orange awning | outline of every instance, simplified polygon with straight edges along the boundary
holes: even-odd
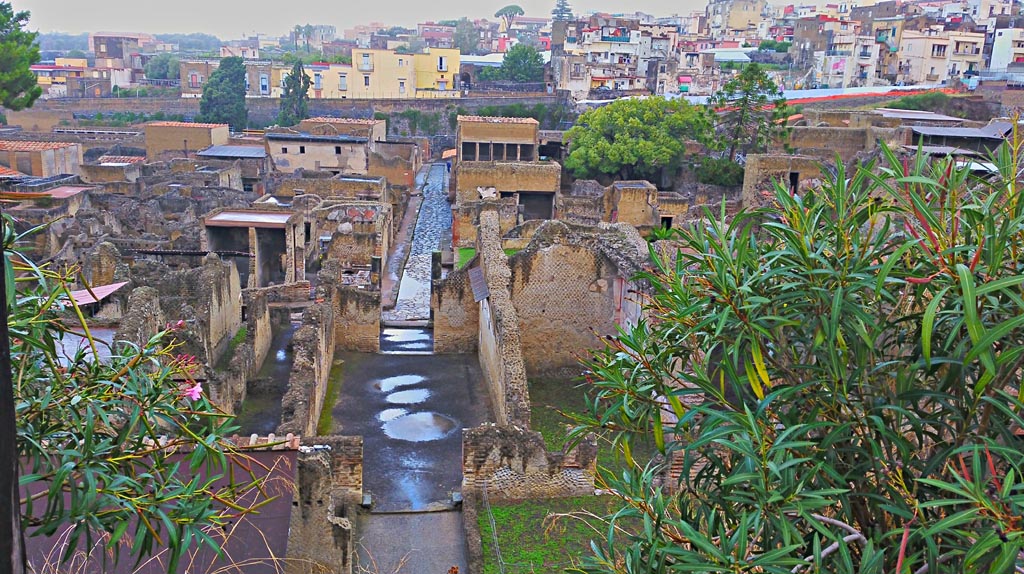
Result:
[[[453,148],[452,149],[448,149],[443,151],[442,155],[442,159],[446,159],[453,158],[457,156],[457,149]]]
[[[103,286],[92,287],[91,292],[87,289],[72,291],[71,296],[77,305],[86,305],[98,302],[109,296],[127,284],[127,281]]]

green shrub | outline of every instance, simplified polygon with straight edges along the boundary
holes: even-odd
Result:
[[[742,185],[744,176],[744,168],[737,164],[728,160],[728,158],[720,158],[704,157],[696,170],[697,179],[700,183],[720,186],[731,187]]]

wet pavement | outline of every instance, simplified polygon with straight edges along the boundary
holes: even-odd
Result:
[[[420,328],[384,328],[382,331],[380,353],[416,354],[432,354],[433,346],[432,330]]]
[[[438,512],[426,514],[380,514],[360,515],[356,520],[360,538],[357,542],[356,554],[360,571],[383,573],[405,572],[419,574],[445,574],[453,566],[458,566],[460,572],[467,573],[466,549],[461,512]]]
[[[92,349],[86,337],[70,333],[65,333],[62,339],[57,342],[57,353],[68,365],[73,360],[79,350],[84,350],[86,357],[92,357]],[[117,329],[102,327],[90,327],[89,331],[95,344],[98,361],[105,364],[111,357],[111,348]],[[81,332],[82,328],[78,325],[71,327],[75,330]]]
[[[450,509],[451,493],[461,491],[462,471],[462,428],[477,426],[489,419],[488,399],[476,354],[417,356],[418,355],[341,353],[343,382],[339,399],[333,409],[334,433],[346,435],[362,435],[364,439],[364,490],[372,495],[374,512],[410,512]],[[402,536],[413,539],[419,536]]]
[[[293,364],[293,350],[291,344],[297,326],[294,322],[283,326],[274,325],[274,336],[266,358],[256,378],[247,383],[246,397],[235,420],[241,435],[258,434],[262,436],[275,432],[281,421],[282,407],[282,399],[286,391]]]
[[[430,304],[432,253],[440,247],[442,235],[452,227],[451,207],[447,198],[448,174],[445,164],[432,164],[426,175],[422,187],[423,197],[404,270],[402,274],[395,308],[382,312],[383,321],[403,321],[428,320],[430,316]]]

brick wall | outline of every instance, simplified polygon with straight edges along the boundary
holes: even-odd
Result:
[[[811,155],[829,160],[833,159],[837,152],[846,162],[858,153],[874,147],[874,142],[869,136],[870,127],[855,128],[851,127],[792,127],[789,140],[789,144],[796,153],[804,155]],[[775,146],[774,152],[783,152],[781,146]]]
[[[330,296],[334,312],[335,336],[335,344],[338,351],[378,352],[380,347],[380,292],[358,288],[354,286],[334,285],[327,283],[333,287]],[[321,273],[321,286],[324,286],[324,273]]]
[[[468,275],[469,266],[449,272],[443,280],[434,281],[431,298],[431,305],[434,324],[434,353],[468,353],[477,351],[479,334],[479,304],[475,302]]]
[[[820,177],[822,160],[814,157],[799,156],[793,155],[752,154],[747,156],[742,195],[742,204],[745,209],[753,209],[765,205],[772,195],[771,191],[776,181],[780,182],[785,186],[789,187],[791,174],[796,173],[798,182]]]
[[[559,191],[561,180],[561,166],[554,162],[474,162],[462,162],[457,165],[453,179],[457,202],[474,201],[480,198],[478,187],[494,187],[500,192],[534,191],[555,193]]]
[[[597,450],[596,443],[585,441],[571,452],[548,452],[540,433],[513,426],[483,426],[463,430],[463,492],[480,493],[486,486],[488,499],[513,499],[589,495],[594,493],[594,476]]]

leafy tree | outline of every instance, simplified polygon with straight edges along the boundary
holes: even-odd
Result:
[[[513,5],[508,5],[498,10],[493,16],[501,18],[503,25],[503,30],[507,32],[511,29],[516,17],[526,14],[520,6],[512,4]]]
[[[38,38],[38,42],[40,50],[45,51],[52,51],[89,50],[88,33],[73,35],[64,33],[52,32],[50,33],[39,33]]]
[[[278,118],[278,125],[289,126],[297,124],[308,117],[308,104],[309,98],[308,91],[312,83],[310,79],[305,72],[301,61],[295,63],[284,82],[284,88],[280,103],[280,110]]]
[[[41,94],[43,90],[37,85],[35,76],[29,68],[40,61],[39,49],[36,43],[37,33],[24,30],[30,16],[29,12],[24,11],[15,13],[10,3],[0,1],[0,106],[15,111],[30,107]]]
[[[171,328],[157,334],[141,348],[126,344],[114,346],[109,359],[97,359],[102,342],[92,339],[81,309],[70,300],[70,284],[81,272],[76,268],[60,272],[37,266],[15,251],[16,243],[27,238],[16,233],[11,215],[3,214],[0,223],[3,239],[3,272],[6,278],[18,277],[16,290],[10,282],[4,294],[11,337],[9,374],[13,373],[14,403],[17,414],[15,461],[20,461],[22,491],[35,494],[23,499],[21,526],[35,534],[63,537],[68,551],[53,558],[65,562],[77,552],[110,553],[115,559],[124,551],[136,560],[160,553],[171,572],[196,545],[217,547],[221,529],[251,511],[261,501],[264,478],[244,471],[257,465],[223,438],[233,434],[232,418],[210,402],[197,381],[195,359],[179,353]],[[85,348],[68,356],[63,353],[60,338],[83,335]]]
[[[656,178],[663,170],[676,167],[682,159],[685,148],[685,140],[700,138],[705,130],[705,118],[699,109],[680,99],[675,100],[653,97],[644,99],[621,99],[582,114],[576,124],[566,134],[571,147],[564,166],[578,178],[595,177],[602,174],[623,179]]]
[[[245,85],[246,72],[243,59],[239,57],[229,57],[221,60],[220,66],[212,73],[204,86],[203,93],[200,103],[200,113],[197,120],[201,122],[218,123],[228,123],[234,131],[244,130],[247,125],[248,115],[245,99],[246,90]]]
[[[543,81],[544,75],[544,64],[542,56],[535,48],[524,44],[517,44],[505,53],[500,71],[500,79],[522,83]]]
[[[454,40],[455,46],[459,49],[462,54],[472,54],[477,52],[480,38],[479,32],[473,22],[466,18],[461,18],[455,24]]]
[[[144,69],[147,79],[180,79],[180,64],[179,59],[175,55],[167,53],[163,53],[155,56],[149,60]]]
[[[729,80],[709,98],[706,108],[713,119],[719,147],[726,149],[729,160],[734,161],[738,152],[743,151],[755,153],[765,150],[770,142],[787,134],[787,128],[784,121],[788,114],[786,104],[781,91],[758,64],[750,64],[743,68],[739,75]]]
[[[646,321],[610,340],[588,365],[591,397],[572,434],[574,440],[594,431],[614,441],[628,461],[636,441],[651,440],[666,460],[644,461],[618,474],[602,472],[603,486],[620,498],[622,507],[598,532],[609,532],[580,572],[729,572],[870,574],[959,572],[971,574],[1013,572],[1022,566],[1021,473],[1024,469],[1024,411],[1020,372],[1024,347],[1024,279],[1017,255],[1024,250],[1024,219],[1019,178],[1024,141],[1017,136],[992,159],[997,173],[980,180],[950,158],[933,161],[923,154],[907,159],[884,147],[884,166],[866,165],[850,175],[841,167],[818,187],[795,194],[781,182],[767,195],[771,205],[728,217],[724,211],[680,232],[674,244],[645,276],[652,288]],[[678,470],[667,480],[675,495],[656,484],[672,465]]]
[[[202,33],[190,33],[186,34],[174,33],[169,34],[156,34],[157,41],[178,45],[180,50],[192,52],[203,52],[216,53],[223,44],[220,39],[213,35]]]
[[[554,9],[552,11],[552,19],[555,21],[572,21],[574,17],[571,6],[568,0],[556,0]]]

